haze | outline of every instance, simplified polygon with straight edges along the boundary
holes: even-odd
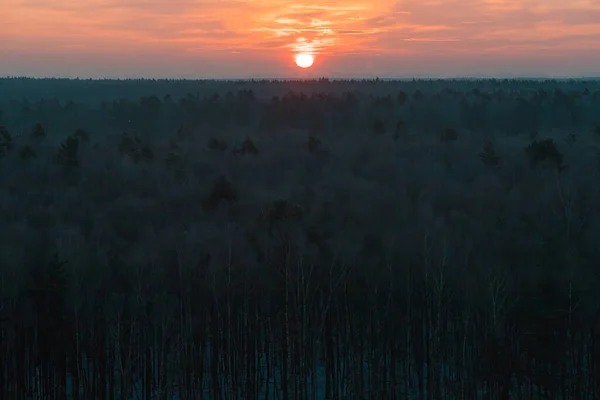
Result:
[[[379,1],[353,0],[349,1],[213,0],[85,0],[1,0],[0,8],[0,76],[226,78],[269,77],[305,77],[332,76],[336,77],[477,76],[599,76],[600,72],[600,4],[597,0],[548,0],[544,1],[518,0]],[[297,52],[310,52],[317,55],[315,65],[307,71],[296,68],[293,58]]]

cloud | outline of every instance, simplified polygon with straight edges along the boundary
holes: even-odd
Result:
[[[551,50],[555,54],[570,54],[575,50],[583,52],[597,50],[600,39],[600,3],[596,0],[546,0],[542,2],[535,0],[381,0],[376,2],[364,0],[306,0],[299,2],[288,0],[99,0],[1,0],[0,5],[4,41],[0,42],[0,49],[16,57],[25,54],[56,52],[93,52],[122,55],[140,53],[172,57],[188,57],[192,54],[222,53],[243,54],[248,50],[278,57],[296,52],[307,52],[334,57],[348,54],[369,55],[373,54],[451,57],[456,54],[520,54]]]

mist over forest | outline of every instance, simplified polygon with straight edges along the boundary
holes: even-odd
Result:
[[[600,399],[600,80],[473,79],[469,80],[337,80],[291,81],[89,80],[5,78],[0,79],[0,360],[0,398],[7,399],[469,399]]]

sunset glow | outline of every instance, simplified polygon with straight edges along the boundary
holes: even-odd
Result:
[[[180,76],[211,77],[250,76],[291,76],[297,68],[285,61],[299,53],[316,54],[320,62],[312,68],[321,75],[362,75],[459,74],[600,74],[600,3],[596,0],[547,0],[543,2],[528,0],[448,0],[398,1],[332,0],[324,1],[226,0],[222,1],[190,0],[163,1],[155,0],[3,0],[0,4],[0,75],[69,76]]]

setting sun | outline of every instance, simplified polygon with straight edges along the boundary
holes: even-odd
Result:
[[[295,56],[296,65],[302,68],[308,68],[312,66],[314,62],[314,60],[313,56],[309,54],[302,53]]]

